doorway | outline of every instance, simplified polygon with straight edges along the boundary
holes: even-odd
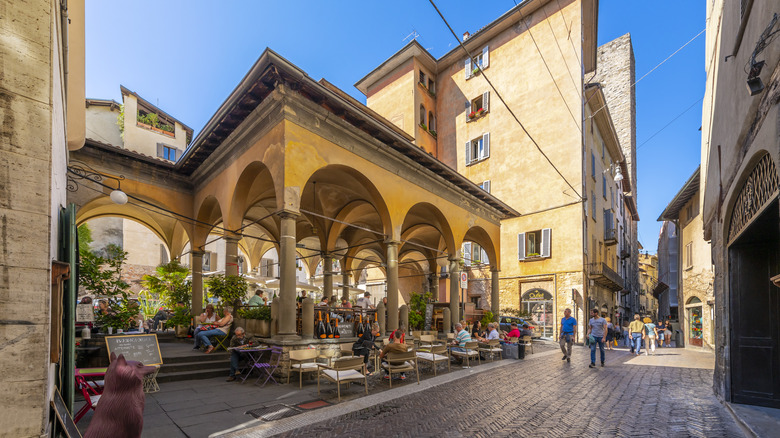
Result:
[[[731,327],[730,333],[731,349],[730,365],[731,381],[731,398],[733,402],[780,408],[780,356],[780,289],[769,280],[780,273],[780,218],[778,214],[778,201],[774,200],[756,219],[728,248],[729,264],[729,296]]]
[[[542,289],[534,288],[523,294],[522,301],[522,310],[531,315],[531,322],[534,326],[535,335],[544,338],[553,338],[553,332],[555,323],[554,319],[552,294]]]

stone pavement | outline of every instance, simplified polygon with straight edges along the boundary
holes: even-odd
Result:
[[[490,437],[513,436],[590,436],[739,437],[744,435],[734,419],[711,393],[713,355],[680,349],[659,349],[655,356],[632,357],[624,348],[607,352],[607,367],[588,369],[589,351],[582,347],[575,347],[571,364],[564,362],[556,350],[540,351],[523,361],[501,361],[424,380],[422,385],[406,384],[402,387],[272,422],[253,421],[216,436],[234,437],[289,436],[413,436]]]

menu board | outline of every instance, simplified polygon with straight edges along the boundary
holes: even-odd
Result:
[[[156,334],[144,334],[142,335],[131,335],[109,336],[105,338],[109,357],[113,352],[118,356],[122,353],[126,360],[131,360],[140,362],[146,365],[162,365],[162,359]]]
[[[76,309],[76,322],[94,322],[94,308],[92,304],[77,304]]]

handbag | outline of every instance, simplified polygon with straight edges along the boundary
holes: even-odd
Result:
[[[592,336],[594,335],[588,335],[587,341],[588,341],[587,345],[589,346],[595,344],[596,344],[596,339]]]

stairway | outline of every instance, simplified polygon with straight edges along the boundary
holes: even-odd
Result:
[[[228,377],[230,353],[221,350],[206,354],[201,351],[192,349],[193,342],[192,338],[179,339],[168,333],[159,333],[158,337],[163,363],[157,376],[157,382],[161,383],[186,380],[196,380],[220,377]]]

